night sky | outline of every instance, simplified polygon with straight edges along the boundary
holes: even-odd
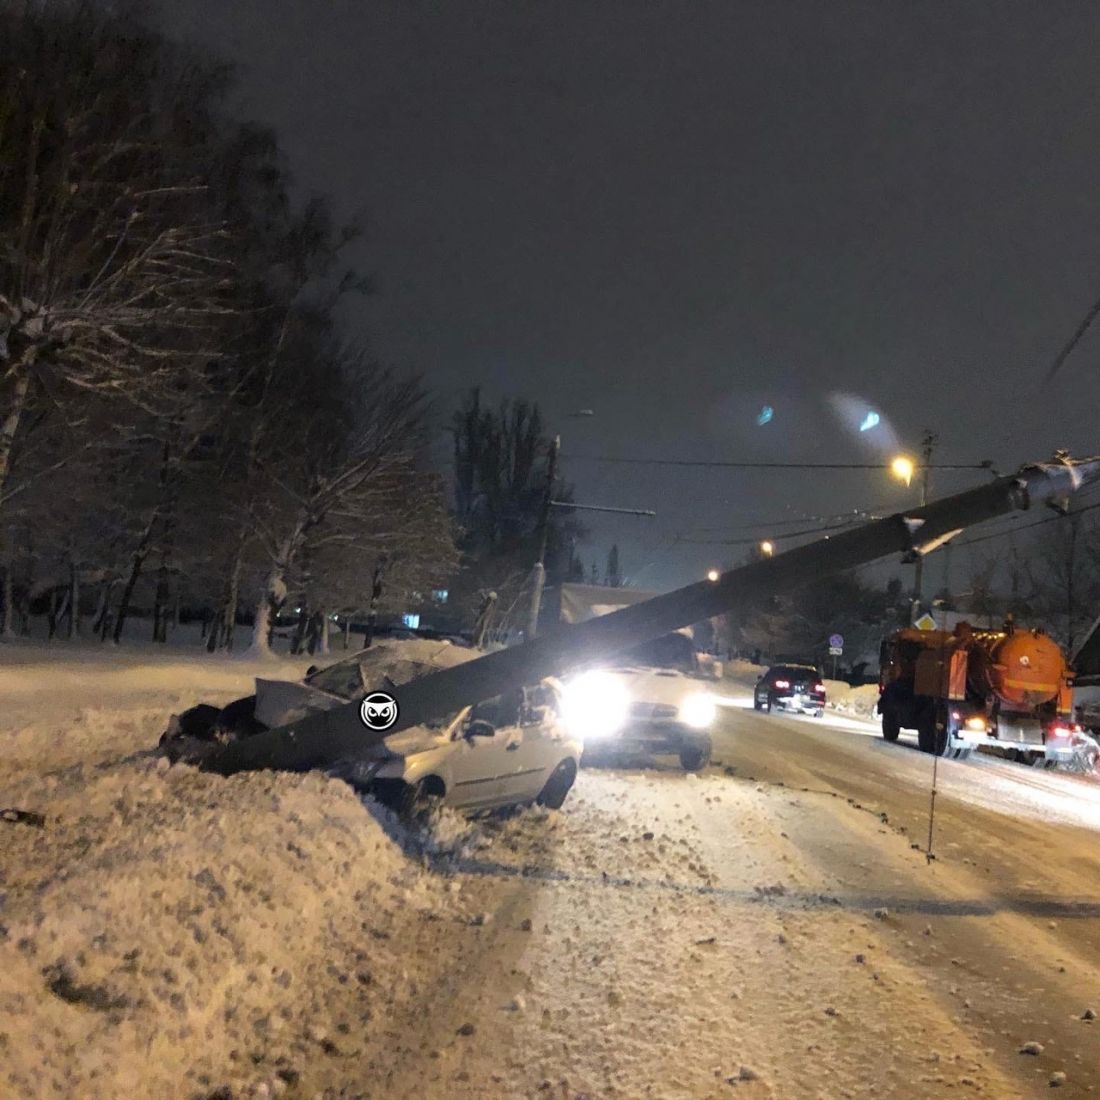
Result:
[[[374,277],[379,291],[347,318],[383,359],[422,371],[445,414],[466,386],[538,400],[563,441],[564,467],[580,501],[657,509],[658,519],[600,519],[582,556],[603,563],[610,541],[619,541],[625,572],[644,588],[698,579],[709,565],[741,558],[745,548],[678,544],[678,538],[757,536],[746,524],[874,506],[900,507],[914,494],[879,473],[683,470],[597,464],[581,456],[859,462],[916,447],[926,425],[940,431],[939,460],[964,463],[989,458],[1005,469],[1063,446],[1077,453],[1100,451],[1100,330],[1082,343],[1050,388],[1042,384],[1048,365],[1100,291],[1100,10],[1091,3],[663,3],[641,2],[376,3],[275,0],[162,0],[161,17],[170,33],[206,44],[240,66],[243,112],[276,128],[299,186],[332,194],[340,214],[367,227],[352,259]],[[936,473],[933,487],[955,490],[981,474]],[[866,407],[881,413],[880,426],[861,435],[854,423]],[[775,408],[770,424],[755,423],[764,404]]]

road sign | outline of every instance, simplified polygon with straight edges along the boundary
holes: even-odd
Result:
[[[837,647],[842,648],[844,644],[844,637],[838,634],[833,634],[829,639],[829,643],[830,647]]]
[[[915,621],[914,626],[918,629],[924,631],[931,631],[937,629],[937,624],[932,615],[926,612]]]
[[[843,654],[843,650],[842,646],[829,646],[829,656],[839,656]]]

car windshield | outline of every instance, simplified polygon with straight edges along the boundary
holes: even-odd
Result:
[[[352,699],[363,693],[364,688],[358,660],[349,658],[308,675],[304,681],[310,686],[344,699]]]
[[[615,657],[614,663],[618,665],[665,668],[688,672],[695,671],[694,647],[690,639],[682,634],[674,633],[665,635],[651,641],[624,651]]]

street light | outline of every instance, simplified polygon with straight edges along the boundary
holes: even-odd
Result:
[[[706,579],[711,582],[717,582],[720,576],[719,570],[712,568],[706,573]]]
[[[899,455],[892,460],[890,468],[894,476],[905,483],[908,487],[911,483],[912,478],[915,471],[915,465],[912,459],[904,455]]]
[[[769,557],[773,555],[775,550],[774,544],[769,540],[765,540],[760,543],[759,548],[761,554],[766,557]]]

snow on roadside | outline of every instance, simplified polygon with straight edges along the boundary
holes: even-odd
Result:
[[[362,1048],[380,1028],[417,962],[402,953],[402,923],[424,910],[439,914],[451,905],[441,884],[410,859],[345,784],[320,777],[260,773],[225,779],[142,759],[59,785],[43,781],[49,815],[45,829],[6,826],[0,904],[0,1092],[50,1097],[178,1096],[231,1087],[234,1095],[262,1094],[303,1078],[316,1057]]]
[[[878,684],[866,684],[854,687],[842,681],[826,680],[825,684],[828,709],[847,716],[869,719],[873,719],[879,696]]]
[[[200,701],[224,702],[250,691],[256,662],[173,653],[100,652],[88,646],[44,660],[39,646],[4,648],[0,673],[0,805],[44,813],[45,827],[0,822],[0,1094],[43,1097],[206,1096],[229,1087],[235,1097],[274,1095],[299,1081],[303,1089],[327,1084],[325,1068],[384,1043],[377,1035],[402,998],[410,998],[439,960],[408,952],[409,927],[454,913],[458,897],[402,848],[403,838],[380,808],[364,805],[345,784],[315,775],[250,774],[224,779],[181,766],[169,769],[151,752],[170,714]],[[301,662],[264,662],[264,673],[300,674]]]

